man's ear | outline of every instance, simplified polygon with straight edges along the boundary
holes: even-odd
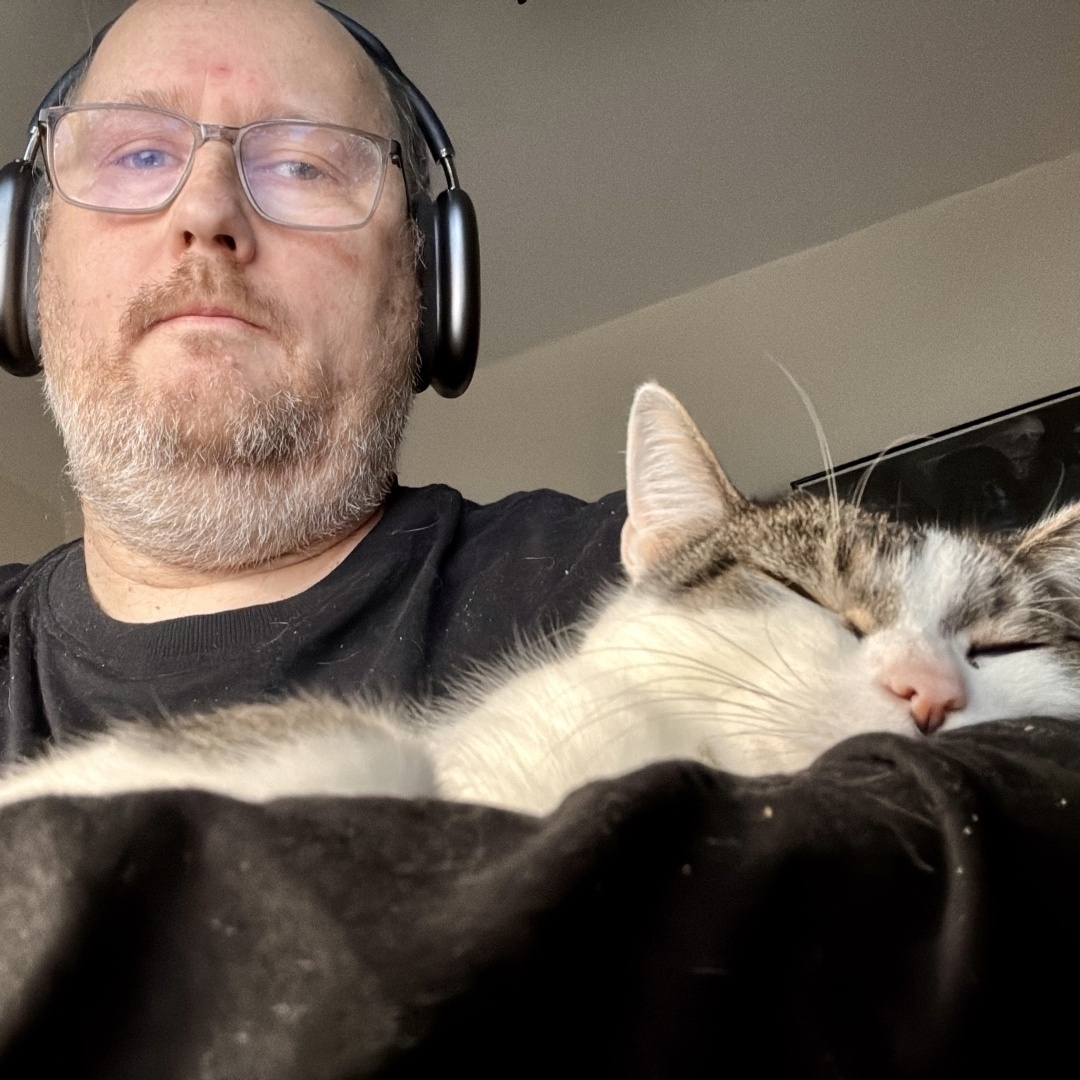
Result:
[[[744,501],[725,475],[710,448],[685,409],[673,395],[655,383],[646,383],[637,390],[630,414],[626,454],[628,515],[622,531],[621,555],[624,568],[632,581],[638,581],[681,544],[714,528]]]

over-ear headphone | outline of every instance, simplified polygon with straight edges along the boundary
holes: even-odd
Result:
[[[443,168],[447,186],[433,201],[426,191],[410,192],[410,208],[424,237],[419,270],[423,301],[419,346],[420,364],[414,387],[418,392],[430,385],[443,397],[456,397],[465,391],[472,377],[478,349],[480,313],[479,244],[475,211],[471,199],[457,182],[452,141],[431,105],[407,77],[378,38],[354,20],[319,0],[321,5],[343,25],[380,69],[393,75],[405,95],[433,159]],[[37,248],[33,225],[35,189],[41,178],[34,164],[41,146],[37,112],[30,127],[30,141],[22,158],[0,169],[0,366],[14,375],[27,376],[40,372],[40,347],[36,322]],[[89,49],[49,90],[38,110],[59,104],[82,75],[111,23],[97,33]]]

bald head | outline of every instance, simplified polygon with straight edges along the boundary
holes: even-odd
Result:
[[[168,105],[206,122],[229,122],[223,118],[190,112],[200,79],[208,89],[231,80],[237,106],[256,106],[260,87],[247,61],[249,57],[268,62],[280,78],[281,104],[275,115],[305,115],[301,108],[317,101],[325,115],[313,116],[399,138],[397,118],[381,71],[344,27],[314,0],[137,0],[117,20],[103,40],[76,94],[81,101],[145,101],[148,86],[154,87],[152,104]],[[183,89],[158,86],[155,58],[167,53],[184,59]]]

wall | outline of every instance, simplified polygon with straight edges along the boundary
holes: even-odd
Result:
[[[419,399],[401,465],[403,483],[448,482],[482,502],[519,488],[551,486],[591,498],[621,485],[623,427],[634,386],[655,377],[680,395],[703,428],[734,480],[749,493],[766,494],[822,466],[811,422],[794,389],[769,357],[782,361],[804,387],[817,409],[837,463],[876,451],[896,439],[940,429],[1080,383],[1080,154],[1073,154],[701,288],[483,368],[464,398],[447,402],[427,393]]]

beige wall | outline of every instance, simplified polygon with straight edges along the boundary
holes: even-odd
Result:
[[[28,561],[81,532],[81,520],[75,498],[63,474],[64,455],[60,438],[51,420],[46,414],[39,379],[19,379],[0,373],[0,540],[0,563]]]
[[[52,506],[24,487],[0,477],[0,563],[31,561],[42,552],[58,545],[66,539],[63,514],[60,508]]]
[[[447,482],[484,501],[519,488],[550,486],[591,498],[621,485],[623,424],[635,384],[655,377],[680,395],[702,426],[734,480],[747,491],[764,495],[822,466],[810,421],[794,390],[768,356],[781,360],[804,386],[818,411],[837,463],[880,449],[898,437],[927,433],[1080,383],[1080,153],[888,220],[816,248],[739,274],[481,369],[466,396],[453,402],[425,394],[419,400],[401,466],[403,483]],[[528,320],[528,304],[521,302],[519,317]]]

